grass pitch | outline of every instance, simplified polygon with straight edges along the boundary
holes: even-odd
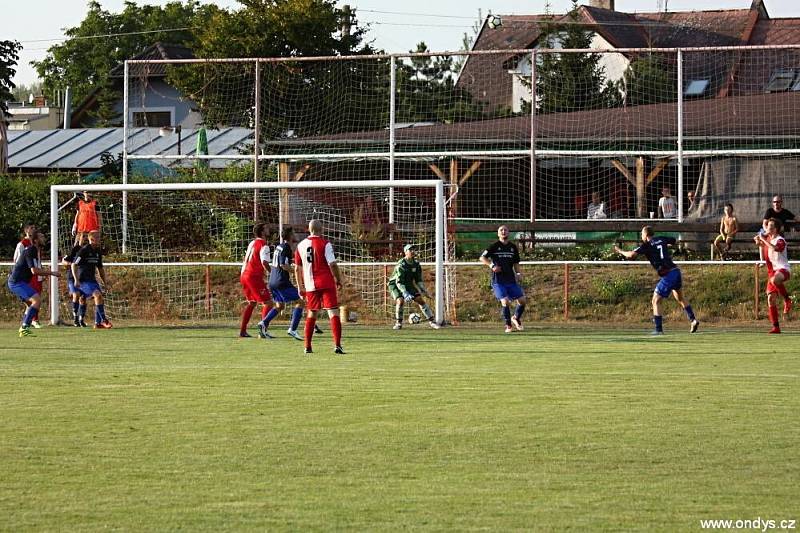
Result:
[[[314,356],[303,356],[301,343],[283,336],[271,341],[236,338],[233,329],[173,329],[119,328],[106,331],[43,328],[34,338],[19,339],[11,328],[0,331],[0,530],[392,530],[412,528],[438,530],[581,529],[700,530],[700,519],[799,519],[800,365],[798,334],[767,336],[761,331],[716,331],[706,327],[691,337],[681,324],[671,323],[669,335],[653,339],[640,330],[532,329],[506,336],[495,329],[407,327],[402,331],[345,327],[346,356],[333,356],[329,333],[316,338]]]

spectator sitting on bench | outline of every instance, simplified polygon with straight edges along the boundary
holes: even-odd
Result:
[[[769,219],[774,218],[780,220],[785,228],[787,227],[787,222],[796,223],[797,219],[793,213],[787,209],[783,208],[783,203],[782,196],[778,195],[775,195],[772,200],[772,207],[767,209],[763,217],[762,225],[765,227]]]
[[[738,222],[733,213],[734,209],[732,204],[728,203],[724,205],[724,213],[720,222],[720,233],[714,241],[713,246],[718,254],[720,260],[726,259],[730,250],[733,239],[738,231]],[[713,258],[713,249],[712,251],[712,260]],[[724,242],[724,251],[723,249]]]

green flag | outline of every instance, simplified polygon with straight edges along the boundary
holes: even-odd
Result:
[[[208,143],[206,130],[203,126],[197,131],[196,155],[208,155]],[[195,166],[198,168],[207,168],[208,166],[207,160],[198,159]]]

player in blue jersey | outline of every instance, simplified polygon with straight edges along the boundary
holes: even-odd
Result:
[[[661,300],[669,297],[671,293],[684,310],[690,323],[690,332],[695,333],[699,326],[699,322],[696,318],[691,306],[683,296],[681,271],[673,261],[668,246],[676,244],[676,239],[671,237],[655,236],[652,227],[644,226],[641,232],[642,243],[635,250],[627,251],[621,249],[615,244],[614,251],[629,259],[633,259],[640,255],[644,255],[656,271],[660,277],[652,298],[653,314],[653,321],[655,325],[654,335],[663,334],[663,320],[661,310]]]
[[[37,314],[41,303],[41,295],[30,283],[34,276],[44,276],[48,275],[57,277],[61,276],[58,272],[54,272],[41,268],[40,259],[40,249],[44,246],[46,241],[43,233],[36,231],[30,245],[25,247],[17,259],[8,278],[7,285],[13,294],[26,304],[27,308],[25,312],[19,332],[20,337],[32,335],[31,327],[33,319]]]
[[[102,289],[96,278],[98,272],[105,288],[109,288],[109,284],[105,275],[102,259],[102,253],[100,245],[100,231],[90,231],[89,236],[89,244],[79,250],[70,266],[74,280],[74,288],[80,292],[85,298],[92,297],[95,303],[95,329],[110,329],[112,325],[106,316]]]
[[[86,306],[86,300],[84,296],[74,285],[74,278],[72,274],[71,265],[80,249],[88,244],[88,234],[84,232],[80,232],[76,234],[75,244],[67,255],[62,258],[62,264],[66,266],[67,274],[67,288],[72,300],[73,316],[73,325],[76,327],[87,327],[85,322]]]
[[[526,305],[526,301],[523,290],[519,283],[523,274],[519,271],[520,256],[518,247],[509,240],[509,229],[504,225],[499,227],[497,232],[499,240],[488,247],[479,258],[481,262],[490,267],[492,274],[491,284],[496,299],[500,301],[502,308],[502,315],[505,322],[505,333],[513,332],[512,325],[520,332],[524,329],[521,320]],[[518,301],[513,317],[509,307],[510,302],[515,300]]]
[[[287,335],[301,341],[303,337],[297,331],[304,309],[304,300],[296,287],[292,284],[290,275],[293,271],[294,255],[291,245],[294,237],[293,227],[286,227],[282,230],[281,241],[276,247],[273,255],[269,279],[269,289],[272,294],[275,305],[259,324],[259,331],[262,336],[269,336],[268,329],[270,323],[288,304],[295,303]],[[315,325],[315,333],[323,333],[322,329]]]

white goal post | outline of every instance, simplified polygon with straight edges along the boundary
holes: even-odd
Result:
[[[50,187],[50,253],[52,270],[58,270],[60,261],[71,245],[69,230],[71,217],[60,209],[65,194],[74,194],[85,191],[97,196],[118,199],[107,201],[120,203],[120,195],[129,202],[132,195],[148,195],[148,209],[170,195],[189,194],[198,195],[212,190],[218,194],[229,192],[247,192],[251,198],[269,195],[271,211],[279,214],[272,219],[259,220],[280,228],[289,221],[283,219],[289,201],[302,190],[307,194],[323,195],[333,192],[340,197],[347,194],[356,202],[364,198],[371,201],[367,194],[390,195],[395,198],[400,191],[423,191],[427,199],[424,203],[410,197],[408,211],[416,210],[404,233],[398,230],[399,245],[419,236],[426,238],[428,262],[434,264],[435,304],[435,320],[441,324],[445,319],[445,245],[446,239],[444,183],[440,180],[421,180],[317,181],[297,182],[236,182],[139,184],[55,185]],[[102,234],[115,232],[123,242],[132,239],[129,226],[132,222],[127,209],[124,217],[107,222],[104,214]],[[321,208],[316,204],[308,208],[309,200],[302,199],[304,209],[296,209],[293,227],[299,227],[299,215],[307,224],[307,218],[321,218],[326,223],[324,216],[317,217],[317,213],[329,211],[331,206],[326,205]],[[60,291],[58,278],[51,278],[50,293],[51,324],[58,325],[60,312]],[[211,219],[226,215],[222,208],[215,212],[216,206],[209,210],[209,204],[203,199],[196,204],[197,213]],[[336,250],[340,266],[356,268],[380,263],[361,258],[351,263]],[[184,258],[173,254],[170,265],[179,266],[190,263]],[[340,210],[360,209],[357,204],[348,203],[345,207],[333,206]],[[142,263],[153,264],[153,258],[145,258]],[[230,239],[229,234],[222,234],[222,239]],[[130,250],[123,258],[130,260]],[[342,223],[349,224],[350,220],[345,217]],[[395,246],[392,250],[401,250],[403,246]],[[401,256],[397,252],[394,261]],[[429,203],[432,195],[435,202]]]

